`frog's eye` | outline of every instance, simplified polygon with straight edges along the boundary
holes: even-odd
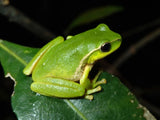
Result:
[[[111,47],[111,44],[110,43],[106,43],[101,46],[101,50],[102,52],[106,52],[110,51]]]

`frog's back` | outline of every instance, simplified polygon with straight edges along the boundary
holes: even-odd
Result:
[[[88,45],[84,39],[80,37],[73,37],[74,39],[71,38],[58,45],[54,47],[49,49],[40,60],[36,66],[34,71],[33,74],[36,75],[40,75],[37,77],[46,76],[50,76],[58,78],[62,78],[77,81],[75,80],[79,80],[81,76],[81,74],[80,72],[78,76],[75,76],[75,73],[79,67],[81,61],[90,51],[90,47],[89,49]],[[49,59],[46,59],[47,58]]]
[[[61,43],[56,46],[50,48],[44,55],[37,64],[33,72],[33,74],[37,77],[41,77],[50,76],[58,78],[62,78],[75,81],[79,80],[82,74],[83,70],[83,66],[85,66],[85,63],[84,58],[86,58],[85,60],[88,58],[89,54],[107,41],[107,42],[113,40],[118,36],[119,38],[119,34],[112,32],[107,26],[102,24],[103,25],[100,25],[96,28],[79,34],[74,36],[71,38]],[[77,73],[79,74],[74,74]]]

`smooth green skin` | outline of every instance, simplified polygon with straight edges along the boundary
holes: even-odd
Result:
[[[43,47],[33,58],[25,68],[24,71],[23,69],[24,74],[28,75],[32,74],[32,78],[34,82],[31,85],[31,90],[46,96],[53,96],[63,98],[71,98],[84,96],[87,99],[93,100],[93,97],[91,94],[101,90],[100,84],[105,84],[106,80],[102,79],[101,81],[97,81],[98,75],[101,73],[99,72],[92,81],[88,77],[88,76],[96,60],[103,58],[111,53],[116,50],[120,46],[121,42],[121,36],[118,34],[110,30],[106,24],[100,24],[95,28],[79,34],[68,38],[64,41],[63,37],[60,36],[54,39]],[[102,52],[100,48],[106,43],[110,43],[112,48],[107,52]]]

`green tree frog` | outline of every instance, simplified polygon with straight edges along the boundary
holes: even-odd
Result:
[[[95,28],[87,31],[74,36],[69,36],[65,42],[63,37],[59,36],[51,41],[43,47],[40,50],[33,58],[28,64],[23,71],[24,75],[28,75],[32,74],[33,83],[31,85],[31,90],[40,94],[47,96],[51,96],[63,98],[68,98],[83,97],[87,99],[92,100],[94,95],[90,95],[101,90],[100,84],[105,84],[107,80],[103,79],[97,82],[97,80],[99,73],[91,81],[88,76],[95,62],[96,61],[103,58],[111,53],[116,50],[120,46],[121,42],[121,37],[118,33],[112,32],[106,24],[100,24]]]

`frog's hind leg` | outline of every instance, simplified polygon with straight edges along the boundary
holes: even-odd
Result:
[[[45,78],[41,80],[35,82],[31,84],[31,90],[40,94],[47,96],[53,96],[63,98],[71,98],[84,96],[85,92],[85,88],[79,84],[75,82],[67,80],[62,79],[52,78],[48,77],[50,78]]]

